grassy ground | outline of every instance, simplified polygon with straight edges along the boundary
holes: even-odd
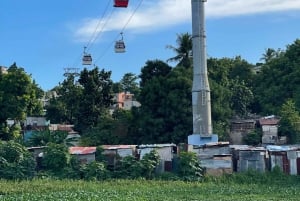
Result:
[[[214,201],[221,200],[237,200],[241,201],[266,200],[270,201],[273,200],[300,200],[300,177],[285,176],[281,174],[277,175],[259,175],[252,173],[247,174],[226,176],[221,178],[207,178],[200,182],[169,181],[127,180],[95,181],[84,181],[78,180],[74,181],[68,180],[39,179],[30,181],[0,181],[0,201],[54,201],[95,201],[120,201],[128,200],[133,201],[172,201],[187,200],[191,201],[198,200],[210,200]]]

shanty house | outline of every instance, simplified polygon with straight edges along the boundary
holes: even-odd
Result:
[[[231,145],[230,148],[232,149],[233,159],[233,170],[237,172],[244,172],[250,170],[252,170],[260,172],[265,172],[268,168],[267,163],[268,165],[268,160],[269,158],[267,150],[263,147],[254,147],[246,145]]]
[[[278,125],[279,119],[273,115],[271,116],[270,116],[259,119],[259,125],[261,126],[262,130],[262,144],[277,144],[278,138]]]
[[[102,145],[103,150],[103,154],[106,159],[107,163],[107,164],[110,168],[114,169],[114,168],[116,164],[119,159],[128,156],[135,156],[136,149],[136,145]]]
[[[95,159],[96,147],[69,147],[69,153],[72,155],[76,156],[77,160],[82,164],[87,164],[93,161],[95,161]]]
[[[188,150],[188,151],[196,153],[197,156],[200,161],[200,165],[205,168],[205,172],[207,175],[220,176],[224,174],[232,173],[232,157],[229,146],[229,142],[214,142],[212,143],[207,143],[203,145],[197,146],[193,145],[189,145]]]
[[[231,121],[230,136],[230,142],[231,144],[240,145],[244,144],[243,142],[243,138],[250,132],[256,129],[256,120],[254,119],[248,119],[244,120],[240,119],[238,120],[233,120]]]
[[[157,173],[158,172],[172,171],[173,167],[173,161],[174,157],[177,153],[177,146],[174,144],[149,144],[145,145],[138,145],[137,147],[137,151],[139,156],[139,160],[143,158],[145,154],[149,153],[153,150],[156,150],[161,160],[159,165],[157,169]]]
[[[280,168],[284,173],[292,175],[300,175],[300,151],[299,147],[294,146],[283,146],[269,145],[266,147],[269,152],[270,156],[270,166],[271,171],[276,166]]]

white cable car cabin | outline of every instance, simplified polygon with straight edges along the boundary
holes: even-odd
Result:
[[[83,58],[82,59],[82,65],[91,65],[92,63],[92,58],[90,54],[84,54]]]
[[[118,53],[124,53],[125,51],[125,44],[123,40],[118,40],[120,41],[116,41],[115,46],[115,52]]]
[[[128,5],[129,0],[114,0],[114,7],[121,7],[126,8]]]

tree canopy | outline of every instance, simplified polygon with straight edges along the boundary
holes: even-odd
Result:
[[[22,122],[20,121],[25,120],[26,116],[37,115],[42,115],[42,104],[40,100],[42,94],[40,89],[31,78],[31,76],[26,73],[23,68],[18,67],[15,63],[8,68],[7,73],[0,72],[0,135],[0,139],[12,139],[12,135],[10,135],[6,124],[6,120],[10,119],[15,121],[15,123]]]

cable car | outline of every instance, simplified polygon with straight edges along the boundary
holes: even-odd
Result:
[[[90,54],[86,54],[83,56],[82,63],[84,65],[91,65],[92,63],[92,58]]]
[[[120,33],[122,37],[121,40],[116,41],[115,46],[115,52],[118,53],[124,53],[125,51],[125,44],[123,40],[123,35],[122,34],[124,33]]]
[[[129,0],[114,0],[114,7],[121,7],[126,8],[128,5]]]
[[[120,41],[116,41],[115,46],[115,52],[118,53],[124,53],[125,51],[125,44],[123,40],[118,40]]]
[[[85,47],[84,46],[84,51],[82,61],[82,65],[91,65],[92,63],[92,59],[91,54],[87,54],[85,50],[87,48]]]

